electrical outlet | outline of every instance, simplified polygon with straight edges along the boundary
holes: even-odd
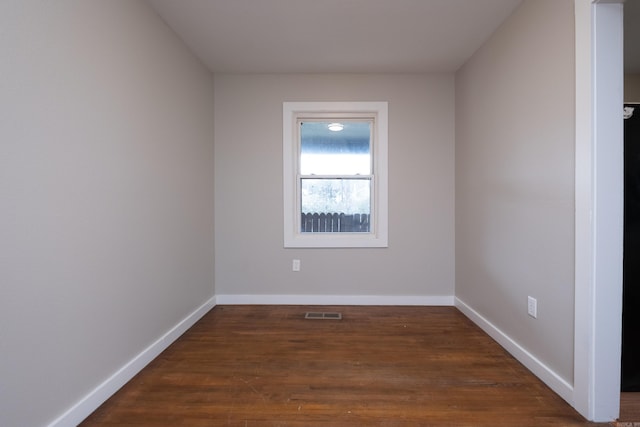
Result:
[[[528,296],[528,313],[531,317],[536,318],[537,318],[537,301],[534,297]]]
[[[299,259],[293,259],[292,266],[292,271],[296,272],[300,271],[301,267],[301,264]]]

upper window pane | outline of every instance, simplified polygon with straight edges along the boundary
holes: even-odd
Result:
[[[300,175],[370,175],[372,171],[371,164],[371,121],[300,121]]]

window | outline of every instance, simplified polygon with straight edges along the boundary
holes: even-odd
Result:
[[[387,247],[387,102],[284,102],[283,107],[284,218],[284,247]]]

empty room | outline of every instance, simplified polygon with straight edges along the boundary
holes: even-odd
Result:
[[[9,0],[0,2],[0,201],[0,425],[8,427],[98,425],[298,425],[591,425],[614,422],[620,415],[622,255],[622,208],[623,2],[578,0],[64,0]]]

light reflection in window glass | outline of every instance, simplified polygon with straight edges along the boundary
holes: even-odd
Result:
[[[300,145],[301,149],[300,158],[300,175],[368,175],[372,174],[371,161],[371,123],[367,121],[346,121],[340,122],[344,127],[339,131],[331,131],[328,126],[336,121],[305,121],[300,123]]]

